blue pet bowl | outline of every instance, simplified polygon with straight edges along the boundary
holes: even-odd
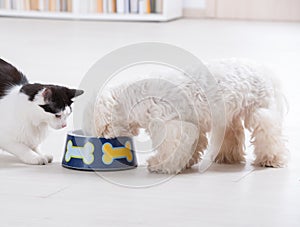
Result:
[[[119,137],[111,139],[100,138],[88,136],[85,136],[81,130],[79,130],[68,133],[66,143],[65,150],[62,162],[62,166],[68,168],[80,170],[99,171],[127,170],[137,167],[137,161],[132,138],[128,137]]]

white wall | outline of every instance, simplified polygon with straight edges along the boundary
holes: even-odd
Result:
[[[205,8],[205,0],[183,0],[183,6],[184,8],[193,9],[201,9]]]
[[[274,20],[289,21],[300,21],[300,0],[216,0],[216,17],[219,18],[242,19]]]

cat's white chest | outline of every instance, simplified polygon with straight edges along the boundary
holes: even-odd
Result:
[[[33,149],[36,149],[40,143],[44,140],[47,134],[48,128],[49,127],[45,124],[43,124],[39,126],[27,125],[26,127],[22,127],[16,134],[17,136],[16,140],[19,142],[26,144],[29,147]]]
[[[35,124],[40,120],[35,118],[36,114],[33,112],[31,112],[29,107],[30,103],[26,102],[26,97],[20,96],[18,90],[20,89],[17,87],[12,90],[8,96],[0,100],[0,145],[4,143],[22,143],[34,149],[40,144],[45,137],[48,129],[47,123],[43,123]]]

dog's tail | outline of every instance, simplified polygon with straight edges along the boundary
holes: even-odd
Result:
[[[284,116],[288,114],[289,110],[289,104],[287,100],[285,95],[283,94],[281,89],[277,89],[279,90],[275,90],[275,97],[278,109],[281,119],[283,119]]]
[[[282,87],[279,79],[272,72],[272,77],[271,79],[274,91],[274,100],[275,110],[278,114],[281,120],[282,119],[283,119],[286,114],[288,114],[289,110],[289,105],[287,100],[285,96],[282,91]]]

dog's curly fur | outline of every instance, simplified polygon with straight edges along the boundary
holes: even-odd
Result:
[[[206,93],[211,90],[208,76],[199,68],[191,70],[191,78],[170,73],[166,76],[161,74],[161,79],[146,79],[137,82],[116,87],[100,95],[95,104],[91,123],[84,125],[87,132],[94,133],[89,129],[94,128],[94,132],[99,136],[109,137],[122,136],[133,136],[138,134],[140,128],[145,128],[150,135],[157,153],[148,160],[148,169],[153,172],[168,173],[177,173],[199,162],[203,153],[208,145],[208,135],[212,127],[212,114],[213,108],[207,99]],[[217,82],[217,91],[216,98],[222,95],[224,101],[226,114],[224,117],[226,122],[226,128],[223,143],[219,152],[215,159],[216,163],[239,163],[245,161],[245,139],[244,130],[248,129],[251,133],[256,158],[253,164],[268,167],[282,167],[286,165],[288,154],[282,134],[282,121],[284,102],[278,84],[269,71],[262,66],[248,61],[232,59],[209,62],[205,64]]]

